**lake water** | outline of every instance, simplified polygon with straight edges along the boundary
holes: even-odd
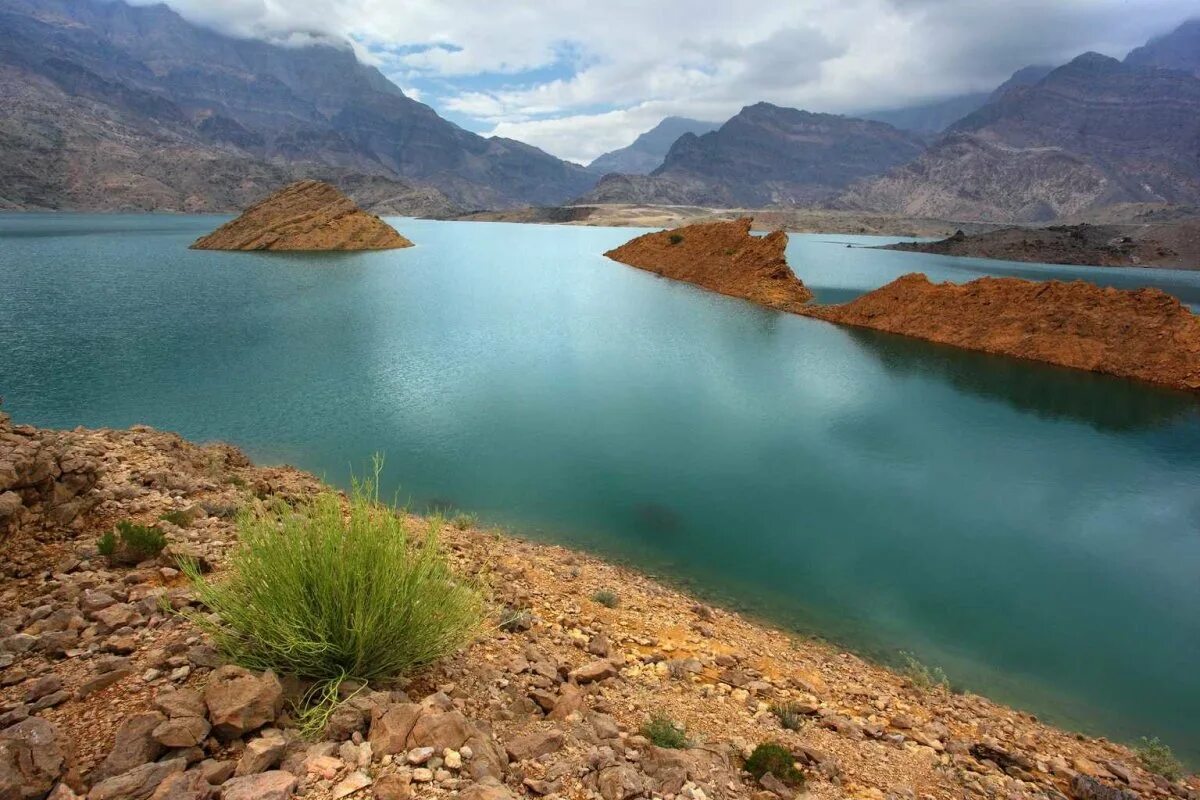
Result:
[[[395,220],[418,247],[385,253],[305,255],[192,252],[185,245],[220,222],[214,217],[0,215],[0,393],[18,421],[50,426],[151,424],[199,440],[228,439],[261,461],[295,463],[341,485],[377,451],[387,455],[387,484],[417,507],[454,506],[525,534],[590,549],[686,584],[701,594],[886,660],[907,649],[946,671],[957,684],[1037,712],[1054,722],[1123,739],[1159,735],[1195,765],[1200,761],[1200,406],[1193,397],[1102,376],[977,354],[769,311],[609,262],[601,253],[637,234],[637,230]],[[938,280],[965,280],[987,273],[1033,277],[1076,276],[1121,286],[1155,285],[1200,304],[1200,273],[1045,267],[849,248],[879,239],[796,235],[788,249],[792,266],[824,301],[841,301],[916,269]]]

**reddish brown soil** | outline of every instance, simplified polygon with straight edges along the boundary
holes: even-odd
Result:
[[[670,278],[688,282],[707,289],[782,310],[798,312],[812,295],[787,264],[785,253],[788,238],[786,232],[776,231],[764,237],[750,235],[752,219],[742,218],[734,221],[700,224],[640,236],[605,254],[611,259]]]
[[[228,250],[345,251],[390,249],[410,247],[412,243],[379,218],[358,208],[355,203],[332,185],[314,180],[306,180],[289,185],[249,208],[239,217],[198,240],[192,245],[192,249]]]
[[[802,313],[834,322],[877,329],[971,349],[1149,381],[1181,389],[1200,390],[1200,319],[1177,299],[1157,289],[1123,290],[1103,288],[1081,281],[1034,282],[1013,278],[982,278],[963,285],[931,283],[925,275],[914,272],[842,306],[811,307]]]

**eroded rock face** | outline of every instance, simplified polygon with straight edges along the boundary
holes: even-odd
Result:
[[[306,180],[289,185],[249,208],[239,217],[196,241],[191,248],[212,250],[347,251],[392,249],[409,247],[413,244],[376,216],[365,212],[334,186],[320,181]]]
[[[24,524],[67,526],[97,502],[88,492],[96,485],[100,472],[99,463],[95,456],[75,442],[76,437],[69,431],[56,431],[12,425],[8,415],[0,413],[0,542]]]
[[[806,314],[839,323],[872,328],[980,351],[1013,356],[1156,383],[1180,389],[1200,391],[1200,319],[1177,299],[1157,289],[1123,290],[1099,287],[1085,282],[1035,282],[1013,278],[983,278],[964,284],[932,284],[924,274],[908,274],[845,305],[807,308]]]
[[[688,282],[707,289],[782,310],[798,311],[813,295],[795,275],[787,263],[785,253],[788,238],[786,232],[776,231],[764,237],[751,236],[751,218],[743,218],[735,221],[707,223],[643,235],[605,254],[611,259],[670,278]]]

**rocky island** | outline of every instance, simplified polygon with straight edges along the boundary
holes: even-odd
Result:
[[[610,259],[667,277],[688,282],[719,293],[750,300],[759,304],[788,311],[799,311],[813,295],[795,275],[786,262],[787,233],[775,231],[763,237],[752,236],[750,217],[732,221],[706,223],[642,235],[604,254]]]
[[[1101,287],[1082,281],[1037,282],[1014,278],[981,278],[962,285],[950,283],[932,284],[923,273],[908,274],[847,304],[811,307],[804,314],[842,324],[872,328],[984,352],[1013,356],[1123,377],[1134,378],[1185,390],[1200,391],[1200,319],[1177,299],[1157,289],[1123,290]]]
[[[482,528],[469,517],[444,526],[440,546],[454,574],[488,582],[487,623],[455,653],[403,678],[347,686],[322,725],[297,716],[306,684],[290,675],[232,665],[193,612],[206,610],[179,566],[186,560],[224,581],[245,533],[243,511],[284,504],[295,509],[326,489],[314,477],[289,467],[258,467],[228,444],[201,446],[150,428],[54,431],[16,424],[0,413],[0,677],[0,797],[27,800],[277,800],[313,798],[514,800],[519,797],[725,799],[1017,798],[1023,800],[1196,800],[1200,779],[1182,776],[1176,763],[1099,738],[1066,732],[976,695],[949,689],[937,672],[918,665],[897,673],[817,640],[798,637],[704,603],[628,569],[558,547],[525,541]],[[160,542],[136,562],[103,554],[104,535],[129,524],[156,531]],[[763,770],[753,754],[768,744],[786,760],[778,774]]]
[[[205,250],[348,251],[394,249],[414,246],[411,242],[378,217],[363,211],[349,198],[332,185],[317,180],[304,180],[289,185],[247,209],[243,214],[195,242],[191,248]]]
[[[827,306],[810,304],[812,295],[785,262],[786,235],[779,231],[760,238],[750,236],[750,219],[735,222],[697,225],[641,236],[605,254],[615,260],[766,306],[836,323],[876,329],[974,350],[1017,357],[1145,381],[1188,391],[1200,391],[1200,319],[1177,299],[1157,289],[1124,290],[1103,288],[1084,282],[1038,282],[1012,278],[982,278],[963,285],[948,283],[933,285],[923,274],[911,273],[846,304]]]

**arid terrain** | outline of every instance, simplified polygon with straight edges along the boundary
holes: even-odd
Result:
[[[5,580],[1,593],[0,796],[7,798],[171,799],[398,798],[461,796],[481,800],[536,796],[622,800],[638,797],[790,799],[802,790],[767,779],[758,784],[742,768],[742,758],[759,742],[778,741],[804,772],[806,797],[875,799],[1070,798],[1077,800],[1196,799],[1200,785],[1195,776],[1174,783],[1143,768],[1137,754],[1120,744],[1055,729],[1022,712],[932,682],[919,670],[903,676],[820,641],[803,639],[704,604],[641,575],[578,553],[465,524],[444,527],[443,544],[460,574],[473,577],[489,596],[491,623],[460,653],[398,683],[369,687],[342,704],[314,740],[300,737],[289,705],[296,683],[226,665],[198,628],[170,610],[194,608],[195,600],[175,561],[189,555],[219,575],[237,537],[236,512],[251,504],[281,500],[292,504],[322,489],[314,478],[291,468],[256,467],[231,446],[201,447],[153,429],[51,431],[16,425],[0,414],[0,514]],[[161,527],[169,543],[159,558],[125,567],[97,553],[97,538],[123,519]],[[663,715],[687,729],[681,749],[655,747],[639,732],[652,715]]]

